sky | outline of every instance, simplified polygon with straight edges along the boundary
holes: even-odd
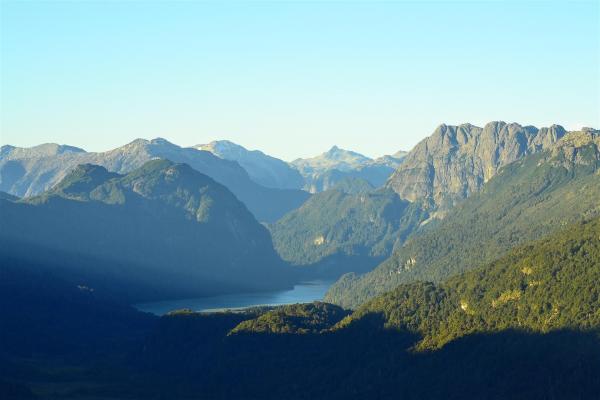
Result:
[[[479,125],[496,120],[539,126],[557,123],[571,130],[586,126],[600,127],[600,2],[288,2],[170,2],[0,1],[0,143],[26,147],[48,142],[74,145],[90,151],[104,151],[140,138],[163,137],[184,147],[224,138],[287,160],[319,154],[335,144],[373,157],[410,149],[442,123],[457,124],[468,122]]]

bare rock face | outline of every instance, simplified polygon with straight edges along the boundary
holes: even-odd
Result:
[[[490,122],[482,128],[469,124],[456,126],[440,125],[431,136],[420,142],[405,158],[403,162],[389,179],[386,185],[399,194],[401,198],[411,201],[422,200],[432,208],[443,212],[479,190],[502,167],[527,155],[547,149],[566,134],[565,129],[559,125],[538,129],[532,126],[522,126],[516,123]]]
[[[549,157],[552,163],[560,165],[571,171],[577,165],[582,165],[595,166],[600,160],[600,131],[587,128],[585,128],[580,131],[569,132],[563,139],[558,142],[553,147]]]

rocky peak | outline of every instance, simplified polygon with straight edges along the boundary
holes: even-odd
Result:
[[[388,166],[395,169],[400,165],[408,153],[404,151],[398,151],[391,155],[386,155],[379,157],[371,162],[375,165],[383,165]]]
[[[242,146],[227,140],[220,140],[211,142],[207,144],[194,146],[195,149],[207,151],[222,159],[236,162],[244,168],[247,172],[252,180],[266,187],[282,189],[300,189],[303,185],[303,180],[298,171],[293,168],[287,163],[277,158],[268,155],[258,150],[249,150]]]
[[[538,129],[534,127],[500,121],[494,121],[486,124],[483,128],[468,124],[455,126],[443,124],[437,127],[432,135],[420,142],[406,157],[388,181],[387,185],[399,194],[401,198],[411,201],[423,200],[436,209],[445,210],[477,191],[502,167],[526,155],[541,151],[548,148],[563,137],[566,131],[559,125]]]
[[[301,171],[302,174],[321,173],[329,169],[337,169],[341,171],[347,171],[367,164],[373,161],[369,158],[361,154],[340,148],[334,145],[330,150],[315,157],[303,159],[298,159],[293,161],[292,164]]]
[[[576,165],[597,165],[600,160],[600,131],[589,128],[590,129],[566,133],[564,137],[553,145],[548,158],[551,163],[561,165],[567,169],[571,169]]]
[[[159,137],[156,138],[151,140],[150,143],[150,144],[155,145],[174,146],[175,146],[174,144],[163,138]]]
[[[339,156],[344,153],[343,152],[337,145],[333,145],[325,154],[330,157],[335,157]]]
[[[247,157],[249,153],[256,153],[261,155],[264,153],[257,151],[251,151],[242,146],[228,140],[216,140],[218,141],[213,141],[207,144],[192,146],[198,150],[202,150],[210,152],[216,156],[225,159],[239,162],[241,157]]]

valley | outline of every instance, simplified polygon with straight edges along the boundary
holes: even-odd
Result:
[[[600,398],[600,1],[310,1],[0,0],[0,400],[596,400]]]
[[[482,128],[442,126],[425,140],[446,143],[435,149],[437,161],[428,166],[434,174],[468,176],[466,189],[440,197],[426,195],[440,184],[438,177],[413,187],[414,196],[396,185],[399,175],[420,169],[422,145],[415,146],[383,184],[347,176],[329,188],[306,195],[306,200],[273,223],[262,223],[230,189],[191,165],[157,157],[123,174],[89,162],[64,170],[62,179],[45,191],[21,198],[4,192],[0,198],[0,314],[5,328],[0,331],[1,392],[6,399],[131,398],[231,399],[392,398],[401,393],[404,398],[479,398],[480,392],[511,398],[588,398],[598,391],[600,348],[600,296],[597,283],[600,270],[600,132],[590,129],[567,132],[558,127],[540,129],[498,122]],[[506,134],[491,153],[500,154],[508,141],[532,135],[492,168],[471,168],[488,162],[486,153],[473,152],[472,144],[455,139],[459,132],[476,132],[478,142]],[[351,170],[351,162],[372,163],[364,157],[337,149],[331,161],[331,152],[303,164]],[[73,148],[45,146],[41,148],[4,151],[12,161],[21,153],[42,153],[46,165]],[[263,152],[249,155],[228,141],[205,146],[231,160],[233,148],[248,162],[266,157]],[[452,159],[457,147],[476,161],[464,163]],[[461,381],[465,373],[469,376],[468,388]],[[268,389],[260,382],[275,381]],[[544,385],[549,379],[561,385]]]

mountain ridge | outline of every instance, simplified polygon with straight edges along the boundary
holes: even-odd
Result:
[[[56,271],[65,276],[78,277],[87,286],[113,290],[104,283],[112,280],[115,290],[123,287],[143,300],[224,292],[288,287],[292,279],[291,272],[274,251],[269,233],[227,188],[187,165],[156,158],[125,175],[113,174],[103,167],[88,164],[77,167],[53,189],[40,195],[15,202],[0,200],[2,228],[2,257],[43,261],[47,256],[64,262]],[[119,296],[128,296],[120,291]]]
[[[317,193],[332,188],[339,182],[347,178],[358,178],[363,179],[376,188],[382,186],[393,172],[397,166],[401,164],[406,153],[400,150],[392,155],[388,155],[373,159],[353,151],[342,149],[335,145],[326,152],[312,158],[300,158],[289,163],[299,171],[305,180],[304,189],[312,193]]]
[[[238,162],[248,173],[254,181],[266,187],[282,189],[301,189],[304,184],[303,178],[296,169],[292,168],[289,164],[277,158],[268,155],[259,150],[249,150],[242,146],[227,140],[217,140],[207,144],[192,146],[200,150],[208,151],[221,158],[232,161]]]
[[[581,139],[582,135],[576,132],[570,134],[545,151],[530,155],[505,166],[481,190],[448,212],[443,220],[431,220],[415,233],[385,261],[372,271],[362,276],[346,275],[330,288],[325,300],[347,307],[356,307],[367,300],[398,285],[419,280],[438,281],[464,271],[460,268],[472,268],[491,261],[525,240],[531,240],[580,218],[590,218],[600,213],[600,145],[598,141],[598,132],[585,133],[585,140],[574,141],[575,136]]]
[[[481,128],[468,123],[456,126],[443,124],[437,127],[431,135],[420,142],[406,155],[403,162],[390,177],[385,185],[398,193],[401,198],[411,201],[420,200],[430,204],[432,208],[443,213],[472,194],[478,192],[483,186],[501,167],[519,159],[526,155],[535,153],[548,148],[566,134],[566,130],[558,125],[539,129],[532,126],[522,126],[516,123],[508,124],[502,121],[493,121]]]
[[[174,162],[185,163],[228,187],[253,213],[259,220],[268,222],[275,220],[304,202],[309,194],[299,190],[289,190],[266,188],[251,180],[247,172],[236,162],[222,159],[206,151],[180,147],[162,138],[156,138],[151,140],[137,139],[123,146],[102,153],[66,152],[53,156],[41,155],[30,149],[8,148],[0,159],[0,190],[22,197],[32,196],[49,189],[55,185],[79,164],[87,164],[102,165],[112,172],[127,173],[153,159],[164,158]]]

